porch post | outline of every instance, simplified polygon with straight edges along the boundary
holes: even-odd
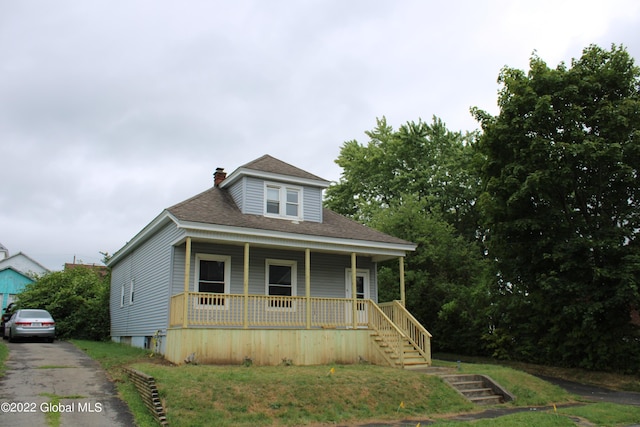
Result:
[[[184,287],[183,314],[183,323],[182,327],[187,329],[188,323],[189,291],[190,274],[191,256],[191,237],[187,237],[185,245],[185,264]]]
[[[352,314],[353,328],[357,329],[358,324],[357,311],[357,287],[356,282],[357,278],[357,274],[356,270],[357,266],[356,258],[356,254],[354,251],[351,255],[351,270],[352,292]]]
[[[248,329],[248,306],[249,284],[249,243],[247,242],[244,246],[244,269],[243,286],[244,290],[243,307],[243,325],[244,329]]]
[[[406,307],[405,283],[404,261],[404,257],[400,257],[399,260],[399,264],[400,286],[400,294],[401,304]]]
[[[306,329],[311,329],[311,308],[310,285],[310,249],[306,247],[305,252],[305,285],[306,307]]]

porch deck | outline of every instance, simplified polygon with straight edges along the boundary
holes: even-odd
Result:
[[[336,360],[338,353],[341,360],[350,359],[352,364],[366,357],[371,362],[405,368],[414,359],[415,363],[431,364],[430,339],[432,335],[397,301],[380,305],[368,299],[357,299],[221,294],[189,292],[173,295],[170,304],[170,322],[167,340],[173,342],[172,353],[166,355],[175,363],[180,363],[192,353],[201,354],[201,363],[240,362],[253,353],[257,363],[270,364],[279,363],[281,354],[295,355],[295,360],[305,360],[305,364],[328,363]]]

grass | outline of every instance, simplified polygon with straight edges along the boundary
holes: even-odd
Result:
[[[123,372],[123,367],[131,366],[155,377],[167,414],[169,424],[173,426],[272,426],[356,424],[376,421],[381,423],[402,420],[408,425],[415,425],[421,420],[436,420],[435,426],[531,426],[540,427],[573,426],[578,416],[597,425],[628,425],[640,422],[640,407],[600,403],[566,407],[559,404],[574,402],[576,398],[557,387],[532,376],[515,367],[503,367],[488,363],[460,363],[459,372],[488,375],[516,395],[517,401],[500,406],[516,410],[520,407],[558,405],[557,412],[549,410],[526,411],[491,419],[468,421],[457,421],[451,418],[457,414],[468,414],[486,409],[470,404],[436,377],[406,371],[370,365],[296,366],[261,367],[251,366],[210,366],[194,365],[172,366],[157,357],[149,357],[149,352],[120,344],[73,340],[74,344],[100,363],[117,386],[122,399],[128,403],[139,427],[158,426],[132,384]],[[435,360],[434,365],[451,367],[458,373],[458,363]],[[0,342],[0,362],[7,357],[7,346]],[[407,424],[407,420],[415,420],[415,424]],[[5,364],[0,363],[0,374]],[[47,368],[63,368],[52,365]]]
[[[170,367],[146,363],[133,366],[156,379],[161,397],[167,402],[166,407],[169,425],[206,426],[214,419],[219,426],[303,425],[314,423],[334,424],[371,419],[386,420],[402,418],[424,418],[430,415],[472,411],[475,407],[443,383],[439,378],[406,371],[369,365],[336,365],[332,374],[329,366],[287,366],[265,367],[221,366],[197,366],[189,365]]]
[[[621,405],[612,403],[598,403],[579,407],[563,408],[558,410],[559,414],[575,415],[584,418],[597,425],[602,426],[627,425],[634,424],[640,424],[640,406]]]
[[[467,374],[480,374],[488,376],[505,388],[511,393],[516,396],[516,400],[508,405],[517,406],[540,406],[544,405],[566,403],[575,401],[575,397],[568,394],[562,388],[544,381],[525,372],[511,368],[497,365],[472,363],[459,363],[434,360],[434,366],[442,366],[456,368],[456,373]]]
[[[558,378],[579,383],[597,386],[614,390],[625,391],[640,392],[640,375],[628,375],[611,372],[592,371],[576,368],[563,368],[531,364],[522,362],[506,361],[498,361],[494,359],[483,357],[471,357],[440,353],[434,354],[435,359],[454,361],[461,360],[464,362],[476,364],[487,364],[508,366],[531,374]]]
[[[4,342],[4,340],[0,340],[0,378],[2,378],[3,377],[6,370],[5,362],[8,356],[8,348]]]

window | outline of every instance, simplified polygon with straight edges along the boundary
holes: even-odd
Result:
[[[298,187],[283,186],[275,184],[266,184],[265,193],[265,215],[286,218],[293,218],[298,219],[302,218],[301,197],[302,189]]]
[[[121,299],[120,297],[121,302],[121,306],[122,308],[125,304],[125,286],[126,285],[122,284],[121,289]]]
[[[215,294],[210,296],[199,296],[199,304],[224,306],[225,302],[225,298],[215,295],[229,293],[230,277],[230,257],[213,255],[197,254],[196,259],[197,266],[196,289],[197,292]]]
[[[131,305],[133,304],[134,300],[134,281],[132,278],[130,285],[129,303]]]
[[[295,261],[267,259],[266,264],[266,288],[267,295],[281,297],[292,296],[296,296],[297,272],[297,264]],[[277,298],[269,299],[269,307],[280,308],[292,308],[292,304],[291,300]]]

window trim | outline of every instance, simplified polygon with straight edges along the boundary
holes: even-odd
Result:
[[[131,279],[130,284],[129,301],[129,305],[133,305],[134,303],[134,291],[135,279]]]
[[[230,295],[231,271],[231,256],[214,254],[200,253],[196,253],[195,259],[194,284],[194,292],[201,292],[199,288],[200,278],[200,261],[211,261],[224,262],[224,293],[209,292],[212,294],[225,295]],[[196,297],[196,307],[207,307],[221,309],[229,309],[229,304],[225,303],[222,298],[223,304],[212,304],[200,303],[200,299]]]
[[[265,181],[264,184],[263,211],[264,216],[274,218],[296,220],[303,220],[303,187],[294,185]],[[277,189],[279,194],[279,213],[277,214],[267,212],[268,198],[268,189]],[[294,191],[298,194],[297,211],[297,215],[287,215],[287,194],[288,190]]]
[[[120,304],[121,309],[125,304],[125,286],[124,282],[121,286]]]
[[[278,296],[269,294],[270,279],[269,274],[269,267],[273,265],[276,266],[286,266],[291,268],[291,297],[297,297],[297,261],[293,260],[275,259],[267,258],[265,261],[265,296]],[[291,306],[283,307],[274,307],[268,299],[266,307],[267,310],[277,310],[296,311],[295,301]]]

